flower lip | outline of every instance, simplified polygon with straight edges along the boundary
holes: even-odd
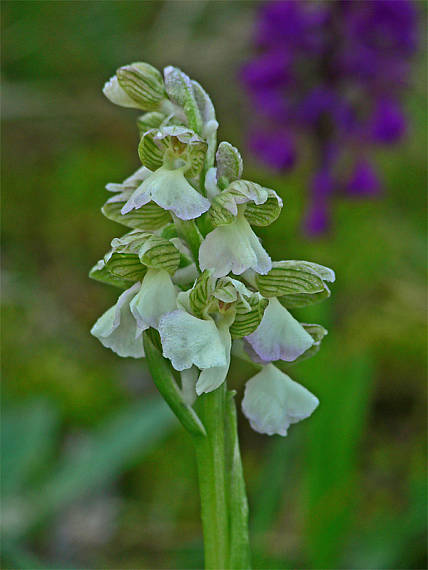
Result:
[[[215,323],[212,319],[204,320],[193,316],[180,308],[161,317],[159,324],[159,331],[161,338],[164,356],[170,359],[174,369],[181,371],[187,369],[194,365],[201,369],[227,365],[227,359],[224,346]]]
[[[222,277],[231,272],[236,275],[240,275],[249,269],[254,269],[257,273],[265,274],[269,272],[272,266],[271,259],[264,249],[249,223],[242,214],[238,215],[230,224],[217,227],[207,235],[199,250],[199,262],[202,270],[211,269],[213,277]]]
[[[314,343],[313,339],[290,313],[281,304],[277,298],[271,298],[259,326],[253,333],[246,337],[253,350],[257,353],[261,360],[269,362],[278,360],[293,361],[311,347]]]
[[[319,404],[319,400],[305,388],[293,380],[270,363],[247,382],[242,403],[242,409],[244,414],[249,420],[252,428],[256,431],[269,435],[277,434],[286,437],[289,426],[310,416]]]
[[[197,191],[193,187],[184,176],[183,169],[176,169],[172,170],[163,166],[157,170],[142,183],[134,192],[125,204],[121,211],[123,215],[134,209],[138,209],[152,200],[162,208],[174,212],[180,219],[187,220],[196,218],[208,210],[210,206],[210,202]]]

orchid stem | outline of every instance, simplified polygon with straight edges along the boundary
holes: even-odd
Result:
[[[207,433],[207,437],[194,437],[198,468],[201,504],[201,509],[204,538],[205,570],[221,570],[229,568],[228,560],[229,554],[229,532],[227,503],[225,457],[225,433],[224,426],[226,386],[224,384],[212,392],[201,396],[198,401],[198,412]]]

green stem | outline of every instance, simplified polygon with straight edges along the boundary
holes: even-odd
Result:
[[[247,570],[251,567],[250,562],[250,552],[248,526],[248,515],[249,511],[239,445],[236,408],[234,399],[235,391],[229,391],[226,397],[226,419],[227,483],[229,499],[230,554],[229,567],[234,570]]]
[[[152,377],[159,391],[186,430],[194,436],[198,437],[202,437],[206,436],[205,430],[199,418],[191,406],[184,401],[183,396],[177,385],[169,367],[168,362],[162,355],[156,346],[155,342],[157,333],[152,328],[143,332],[143,343],[149,369]]]
[[[228,518],[226,496],[224,423],[225,411],[225,394],[226,386],[224,384],[214,391],[199,397],[198,402],[198,411],[208,436],[204,438],[194,437],[198,468],[201,503],[201,511],[204,537],[205,565],[206,570],[223,570],[228,568]]]

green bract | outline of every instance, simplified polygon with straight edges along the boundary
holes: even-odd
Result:
[[[320,325],[299,323],[287,309],[316,303],[331,295],[328,286],[335,278],[332,269],[307,261],[272,261],[252,227],[271,225],[278,217],[284,202],[275,191],[243,177],[243,161],[239,150],[225,140],[217,145],[218,125],[214,105],[203,87],[178,68],[169,66],[162,73],[147,63],[135,63],[119,68],[102,90],[114,104],[146,111],[136,119],[140,136],[138,151],[142,166],[120,184],[110,183],[106,187],[112,194],[101,210],[106,217],[132,230],[112,240],[111,249],[91,270],[90,277],[124,289],[116,304],[97,320],[91,333],[120,356],[144,357],[143,340],[148,350],[149,367],[160,370],[155,380],[164,397],[185,426],[204,437],[205,432],[193,406],[201,394],[213,392],[225,383],[230,364],[232,340],[239,348],[238,354],[263,369],[247,383],[242,408],[254,428],[262,433],[286,435],[289,425],[310,415],[319,403],[316,398],[272,365],[275,360],[294,362],[314,355],[327,331]],[[181,373],[181,386],[177,385],[178,372],[171,376],[168,371],[174,369]]]

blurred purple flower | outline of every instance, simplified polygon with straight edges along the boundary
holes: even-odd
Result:
[[[413,0],[337,0],[333,2],[319,2],[308,0],[279,0],[267,2],[260,9],[255,38],[260,53],[242,69],[242,78],[257,116],[250,135],[250,148],[258,158],[276,170],[285,170],[293,167],[297,158],[296,140],[306,133],[313,146],[317,172],[310,185],[310,202],[305,227],[310,234],[322,233],[328,228],[331,197],[337,191],[344,191],[351,195],[371,196],[381,190],[380,180],[368,156],[375,145],[395,143],[406,133],[406,120],[399,100],[409,75],[411,57],[417,48],[417,14]]]

